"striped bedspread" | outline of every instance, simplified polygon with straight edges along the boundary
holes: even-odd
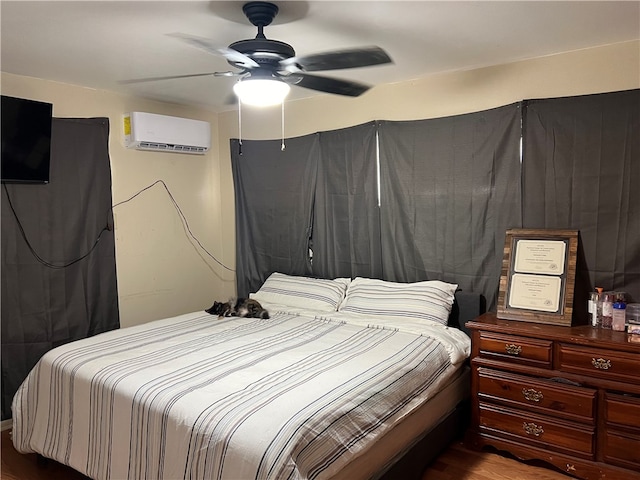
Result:
[[[450,354],[456,341],[440,331],[432,336],[355,324],[342,320],[277,312],[268,320],[212,317],[202,311],[103,334],[53,349],[41,359],[16,394],[13,405],[13,442],[20,453],[36,452],[68,465],[95,479],[300,479],[329,478],[402,417],[434,395],[456,369]]]

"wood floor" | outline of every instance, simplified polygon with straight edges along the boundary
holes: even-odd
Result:
[[[477,452],[466,449],[461,442],[457,442],[435,460],[424,474],[423,480],[567,480],[571,478],[549,469],[527,465],[510,458],[488,452]],[[24,455],[17,453],[14,449],[9,436],[9,431],[5,430],[0,437],[1,447],[1,457],[0,480],[84,480],[88,478],[69,468],[52,461],[48,461],[44,464],[40,463],[36,454]]]
[[[452,445],[432,463],[423,475],[422,480],[570,480],[574,478],[550,468],[529,465],[518,461],[513,458],[486,451],[479,452],[465,448],[461,442],[457,442]]]

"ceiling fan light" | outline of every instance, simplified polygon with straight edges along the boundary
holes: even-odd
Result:
[[[282,81],[274,79],[251,79],[241,80],[234,85],[233,90],[243,104],[255,106],[270,106],[282,104],[290,90],[290,86]]]

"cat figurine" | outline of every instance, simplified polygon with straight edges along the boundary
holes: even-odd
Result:
[[[204,311],[213,315],[218,315],[219,318],[232,316],[252,318],[269,319],[269,314],[258,301],[247,298],[241,298],[237,299],[230,299],[227,303],[217,302],[217,301],[208,309]]]

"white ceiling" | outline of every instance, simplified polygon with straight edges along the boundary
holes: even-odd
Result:
[[[267,38],[283,41],[293,46],[298,55],[376,44],[386,50],[395,62],[390,65],[335,71],[325,75],[354,80],[374,85],[404,81],[446,71],[463,70],[631,40],[640,39],[640,1],[540,1],[534,2],[512,1],[303,1],[275,2],[281,9],[273,24],[265,28]],[[234,78],[202,77],[123,85],[120,80],[230,70],[230,66],[224,58],[206,53],[166,34],[179,32],[211,39],[222,48],[237,40],[254,38],[257,31],[242,14],[243,1],[9,1],[1,0],[1,67],[4,72],[136,95],[167,102],[201,106],[214,110],[233,108],[228,102]],[[302,98],[318,93],[295,86],[291,98]]]

